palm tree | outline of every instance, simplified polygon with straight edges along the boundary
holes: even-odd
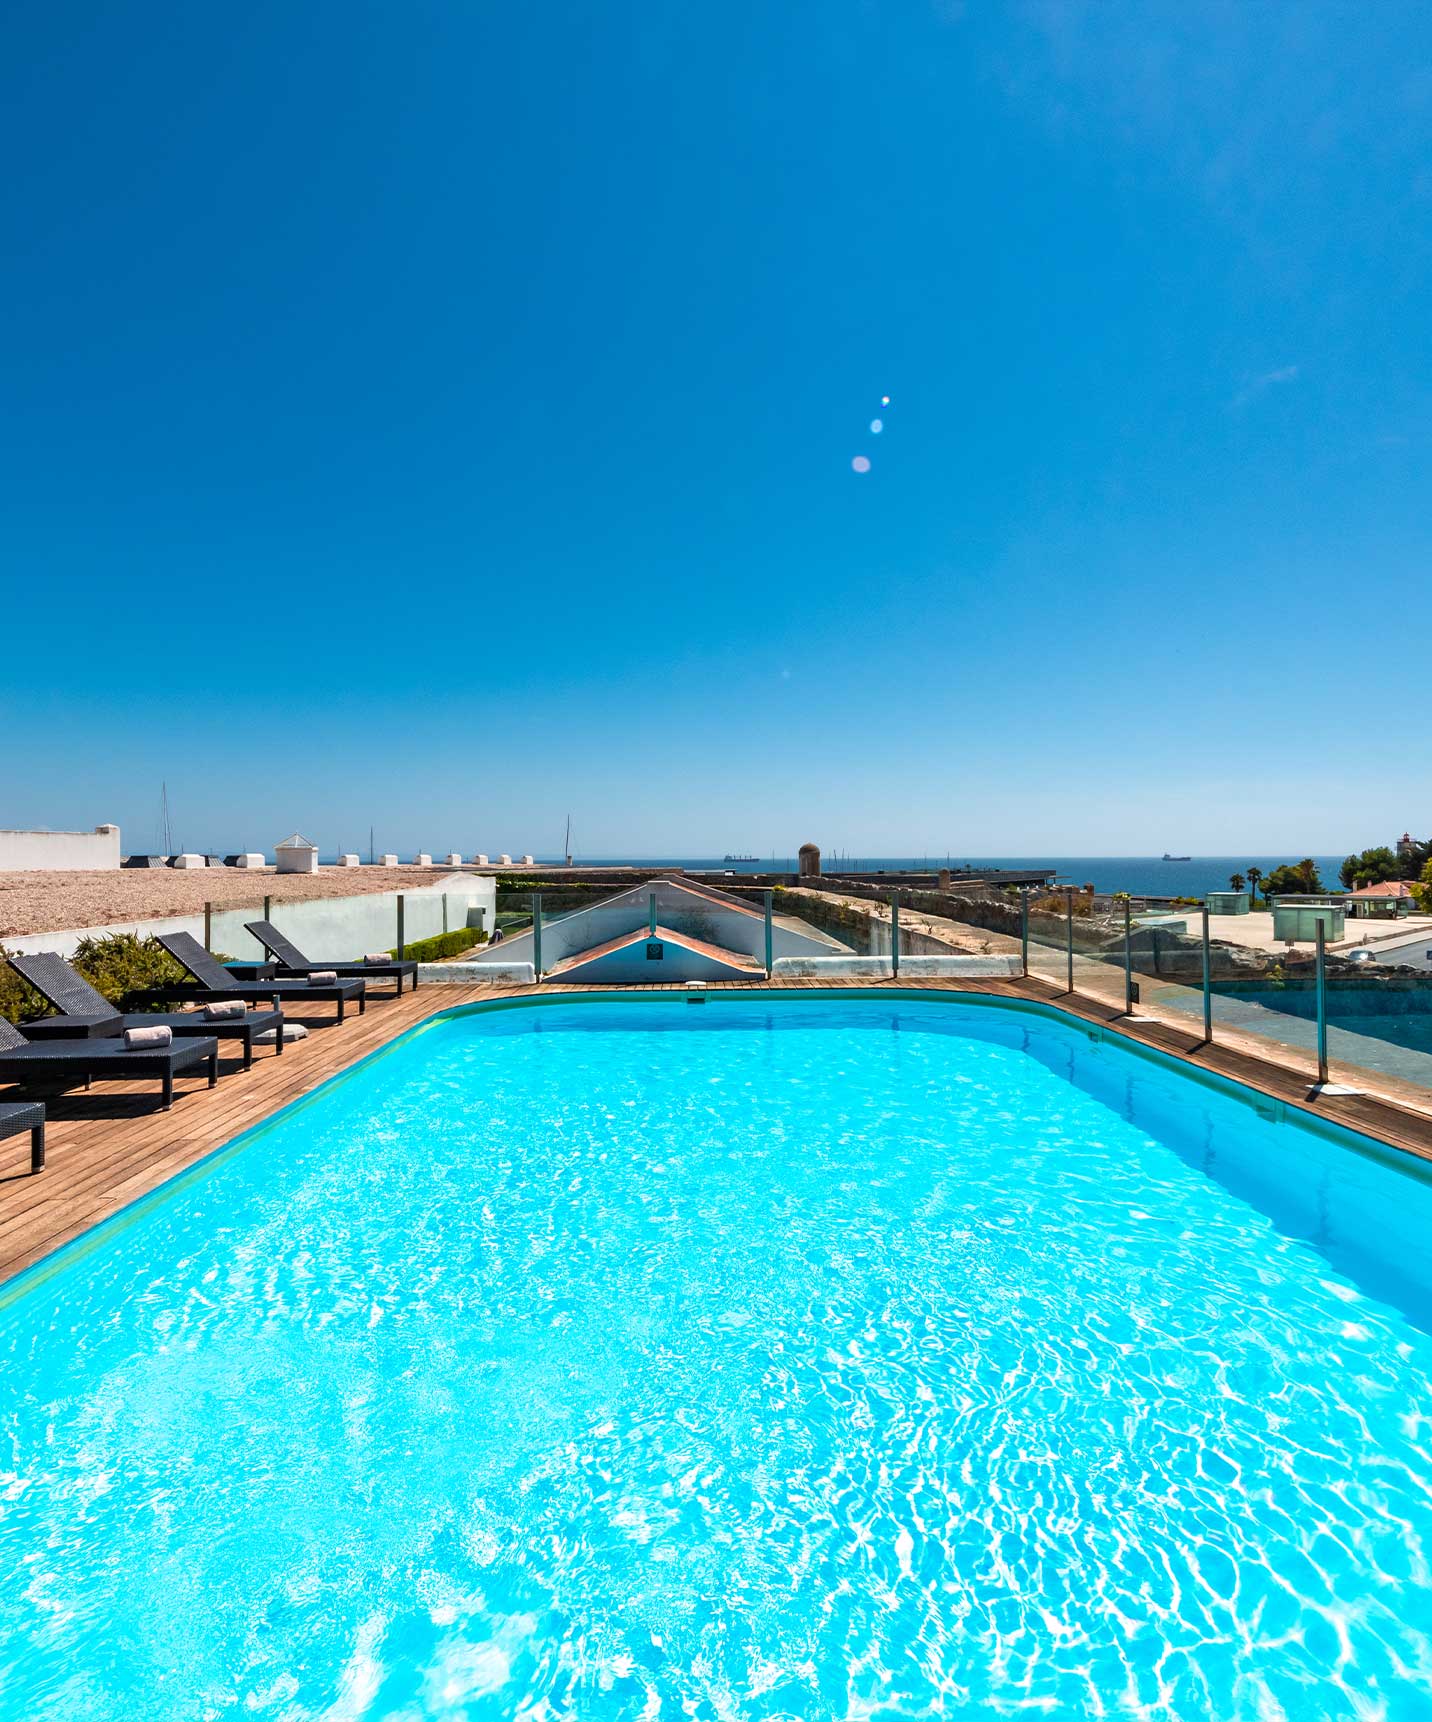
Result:
[[[1231,889],[1235,892],[1240,892],[1244,890],[1246,881],[1244,875],[1238,872],[1235,872],[1230,875],[1229,883]]]
[[[1252,896],[1256,900],[1259,884],[1264,877],[1262,869],[1254,865],[1249,865],[1246,870],[1246,874]]]
[[[1296,864],[1293,870],[1298,879],[1301,890],[1309,894],[1321,892],[1323,888],[1315,861],[1311,858],[1305,858]]]

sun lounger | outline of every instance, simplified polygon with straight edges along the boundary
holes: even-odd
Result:
[[[297,979],[238,981],[189,933],[157,934],[158,943],[194,977],[194,984],[174,983],[162,987],[142,990],[132,995],[133,1001],[204,1000],[227,999],[270,1000],[276,1009],[280,1001],[325,1001],[337,1004],[337,1023],[343,1022],[346,1004],[356,1000],[361,1015],[365,1009],[365,988],[362,979],[341,979],[329,986],[311,986]]]
[[[148,1013],[120,1013],[62,957],[55,953],[8,956],[11,966],[61,1014],[25,1025],[30,1040],[69,1039],[79,1037],[111,1038],[121,1036],[126,1029],[168,1025],[175,1037],[208,1037],[241,1041],[245,1069],[251,1068],[256,1037],[272,1029],[281,1030],[275,1037],[275,1052],[283,1052],[282,1013],[274,1008],[248,1010],[241,1016],[213,1021],[196,1012]]]
[[[254,936],[277,962],[280,974],[299,976],[318,970],[332,970],[340,977],[362,976],[366,978],[380,977],[396,979],[396,996],[401,996],[405,977],[410,977],[414,990],[418,983],[418,965],[415,961],[393,960],[374,963],[365,961],[317,962],[311,960],[269,921],[259,920],[245,924],[246,930]]]
[[[45,1107],[39,1102],[0,1102],[0,1140],[29,1130],[31,1141],[31,1171],[36,1174],[43,1169],[45,1162]]]
[[[210,1088],[217,1084],[218,1043],[213,1037],[178,1040],[164,1049],[127,1049],[120,1040],[102,1037],[33,1042],[7,1021],[0,1017],[0,1082],[27,1084],[45,1081],[66,1083],[97,1076],[128,1080],[159,1076],[162,1083],[162,1103],[165,1109],[171,1107],[175,1074],[205,1064]]]

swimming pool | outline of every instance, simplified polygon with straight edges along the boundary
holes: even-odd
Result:
[[[0,1313],[0,1710],[6,1717],[384,1719],[1102,1715],[1180,1718],[1432,1717],[1430,1188],[1401,1167],[1250,1107],[1033,1008],[892,996],[713,995],[698,1007],[671,993],[454,1015],[404,1039],[13,1294]]]

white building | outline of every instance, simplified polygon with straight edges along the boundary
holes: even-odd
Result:
[[[295,833],[275,847],[276,872],[281,873],[316,873],[318,869],[318,847],[299,833]]]
[[[120,830],[116,824],[104,824],[89,832],[38,830],[0,830],[0,871],[72,870],[78,871],[119,869],[120,865]]]

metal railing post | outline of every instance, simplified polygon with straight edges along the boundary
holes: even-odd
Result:
[[[1318,1086],[1327,1086],[1328,1074],[1325,949],[1326,943],[1325,927],[1320,917],[1316,927],[1316,986]]]
[[[1210,948],[1209,912],[1205,902],[1202,908],[1201,920],[1202,924],[1202,979],[1204,1035],[1205,1043],[1212,1043],[1211,953]]]
[[[263,917],[265,921],[271,921],[271,909],[272,899],[270,895],[265,895],[263,902]]]
[[[657,930],[657,900],[655,891],[650,891],[649,896],[649,908],[648,937],[655,938]]]
[[[898,978],[899,970],[899,897],[897,892],[892,894],[891,901],[891,919],[892,925],[891,942],[892,978]]]
[[[1074,992],[1074,943],[1073,888],[1066,888],[1067,934],[1067,984],[1066,991],[1071,994]]]
[[[535,891],[531,894],[532,900],[533,942],[533,962],[535,979],[540,982],[543,972],[542,941],[542,917],[541,892]]]
[[[767,887],[764,891],[764,935],[765,971],[767,980],[771,980],[773,973],[773,891]]]
[[[212,951],[212,903],[207,901],[204,905],[204,945],[206,950]]]
[[[406,945],[405,940],[405,895],[400,893],[396,898],[396,924],[398,960],[405,960]]]
[[[1124,922],[1125,994],[1125,1015],[1133,1015],[1134,989],[1132,965],[1131,926],[1132,911],[1130,898],[1126,897],[1125,901]]]
[[[1027,979],[1029,974],[1029,900],[1027,891],[1021,891],[1021,954],[1022,976]]]

